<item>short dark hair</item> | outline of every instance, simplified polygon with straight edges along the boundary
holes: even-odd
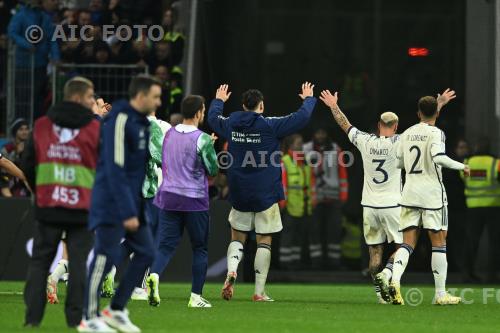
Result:
[[[438,104],[436,98],[432,96],[425,96],[421,98],[420,98],[418,102],[418,110],[422,113],[424,117],[429,118],[433,117],[437,112],[437,106]]]
[[[245,91],[242,96],[242,104],[247,108],[250,110],[255,110],[261,101],[262,102],[264,99],[263,93],[258,90],[254,89],[250,89],[246,91]]]
[[[129,98],[132,99],[136,97],[140,92],[147,94],[153,85],[158,85],[161,89],[161,84],[159,80],[152,76],[145,74],[141,74],[136,76],[132,79],[130,83],[128,92],[129,94]]]
[[[63,90],[64,100],[68,100],[72,97],[76,95],[82,96],[86,93],[88,89],[94,88],[92,81],[81,76],[76,76],[71,79],[65,83]]]
[[[296,140],[300,138],[302,139],[303,138],[301,134],[296,133],[286,137],[285,138],[282,142],[282,149],[284,154],[288,154],[288,152]]]
[[[205,101],[204,97],[197,95],[190,95],[186,97],[182,100],[181,107],[181,113],[184,119],[193,119],[198,111],[200,111]]]

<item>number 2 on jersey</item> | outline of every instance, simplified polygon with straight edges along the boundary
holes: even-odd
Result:
[[[387,181],[388,179],[388,175],[387,171],[382,168],[386,160],[382,159],[373,159],[372,162],[374,163],[378,163],[377,167],[376,167],[375,171],[381,172],[383,175],[383,179],[380,181],[375,178],[372,179],[375,184],[381,184]]]
[[[414,145],[415,146],[410,147],[410,152],[412,152],[414,150],[418,151],[417,152],[416,157],[413,163],[410,171],[409,174],[421,174],[422,172],[422,170],[416,170],[417,165],[421,156],[421,151],[419,147]]]

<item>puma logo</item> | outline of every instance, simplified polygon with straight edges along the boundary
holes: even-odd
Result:
[[[238,260],[239,260],[239,256],[235,255],[237,256],[230,257],[235,259]]]
[[[431,271],[435,274],[438,274],[439,276],[439,272],[436,270]]]
[[[403,264],[401,260],[399,260],[395,262],[395,264],[399,264],[402,265]]]

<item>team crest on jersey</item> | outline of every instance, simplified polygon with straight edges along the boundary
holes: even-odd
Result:
[[[78,135],[80,131],[79,129],[73,129],[61,127],[57,125],[53,124],[53,130],[54,134],[58,137],[60,145],[71,141],[75,139]]]

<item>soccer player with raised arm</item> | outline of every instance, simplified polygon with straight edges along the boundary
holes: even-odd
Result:
[[[457,96],[453,90],[447,89],[437,98],[430,96],[421,97],[418,103],[418,115],[420,122],[406,130],[401,136],[401,142],[397,154],[399,166],[406,170],[406,182],[403,189],[401,204],[402,208],[400,224],[400,229],[403,233],[403,244],[396,252],[394,260],[393,276],[389,289],[394,304],[403,305],[404,301],[400,291],[400,280],[418,240],[419,228],[427,230],[432,246],[431,268],[434,276],[435,284],[435,294],[434,303],[439,305],[456,304],[461,303],[461,298],[450,295],[445,288],[447,273],[446,238],[448,227],[447,198],[443,183],[441,170],[443,167],[458,170],[463,170],[467,177],[470,172],[469,167],[451,159],[445,153],[445,133],[434,125],[439,116],[441,108]]]
[[[256,230],[257,249],[255,259],[255,292],[252,300],[259,302],[274,301],[264,292],[271,259],[271,246],[273,235],[282,231],[282,223],[279,210],[278,202],[284,199],[284,195],[281,176],[280,140],[287,136],[300,130],[307,125],[317,101],[313,94],[314,85],[307,82],[302,85],[301,97],[303,102],[298,111],[283,117],[264,117],[264,97],[260,91],[253,89],[247,91],[242,95],[243,111],[234,112],[227,118],[222,116],[224,104],[230,96],[227,85],[220,86],[210,106],[208,117],[208,123],[216,133],[228,142],[228,152],[233,162],[227,171],[232,209],[229,215],[232,240],[228,247],[227,257],[228,273],[222,291],[222,297],[229,301],[232,297],[239,263],[243,255],[243,249],[249,231]]]
[[[386,112],[381,115],[378,125],[380,135],[365,133],[352,126],[337,104],[338,98],[336,93],[332,95],[330,91],[326,90],[321,93],[320,99],[329,107],[336,122],[348,136],[350,141],[357,147],[361,154],[363,160],[364,176],[364,183],[361,203],[363,207],[363,228],[365,241],[368,246],[370,258],[369,265],[369,270],[372,277],[379,303],[385,304],[391,300],[388,292],[389,282],[392,276],[393,258],[394,254],[389,258],[384,269],[380,271],[382,263],[384,243],[395,243],[398,248],[402,241],[402,235],[399,231],[400,208],[399,203],[401,196],[401,171],[397,166],[396,154],[400,137],[396,134],[398,125],[398,116],[391,112]]]

